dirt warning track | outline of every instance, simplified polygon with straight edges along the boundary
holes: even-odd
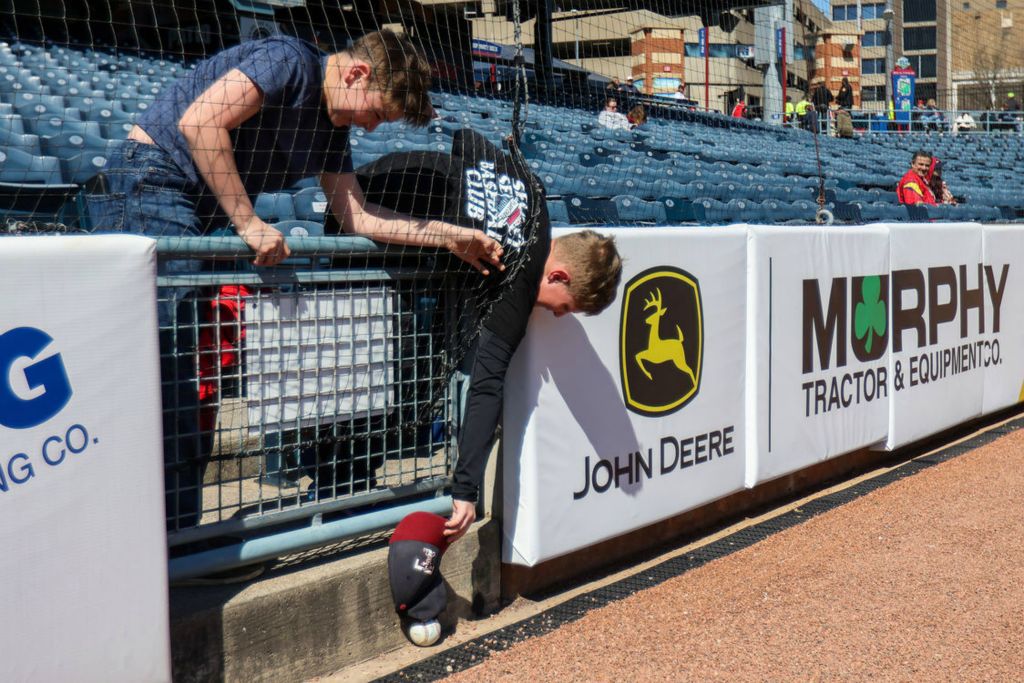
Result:
[[[739,544],[738,552],[697,549],[624,582],[575,598],[577,616],[569,603],[386,677],[390,680],[426,680],[452,670],[451,681],[786,680],[1011,681],[1024,679],[1024,436],[1017,419],[962,446],[954,446],[910,462],[892,472],[806,504],[767,522],[760,539],[751,529],[715,542],[716,546]],[[586,609],[587,597],[606,606]]]

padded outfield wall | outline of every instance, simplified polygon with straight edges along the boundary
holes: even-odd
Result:
[[[504,562],[532,566],[707,505],[731,494],[866,447],[891,450],[1020,401],[1024,377],[1022,293],[1015,284],[1024,261],[1024,231],[1021,227],[971,224],[883,225],[854,228],[619,229],[614,231],[626,263],[617,304],[597,317],[555,321],[537,312],[510,371],[505,410]]]

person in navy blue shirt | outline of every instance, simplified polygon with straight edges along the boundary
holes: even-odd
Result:
[[[229,224],[254,252],[254,265],[273,266],[288,258],[290,251],[282,233],[255,215],[253,204],[258,193],[286,188],[301,178],[317,175],[342,230],[385,242],[447,249],[486,275],[492,267],[501,271],[502,245],[482,231],[437,220],[418,219],[366,203],[354,176],[348,150],[348,131],[353,125],[372,131],[381,123],[402,120],[422,127],[434,116],[429,97],[430,66],[408,39],[386,30],[365,35],[344,51],[328,54],[300,39],[280,35],[232,47],[202,62],[160,95],[111,155],[103,172],[95,179],[85,200],[95,232],[127,232],[156,237],[198,236]],[[179,286],[158,291],[163,393],[168,528],[172,530],[197,524],[200,515],[203,466],[212,446],[210,433],[201,429],[191,350],[197,341],[188,337],[202,321],[193,320],[195,306],[181,305],[189,290]],[[198,272],[203,264],[192,258],[165,262],[163,274],[175,276]]]
[[[380,123],[401,120],[423,126],[434,116],[429,98],[430,66],[408,39],[386,30],[361,37],[350,49],[329,55],[297,37],[280,36],[244,43],[205,60],[161,95],[138,120],[121,149],[112,156],[104,173],[108,189],[88,201],[95,229],[126,229],[156,236],[202,234],[229,222],[255,253],[255,265],[276,265],[290,255],[282,234],[255,215],[252,206],[257,193],[284,189],[303,177],[318,176],[342,229],[378,240],[412,245],[448,248],[482,272],[491,265],[500,267],[501,246],[483,233],[436,221],[417,221],[395,213],[366,206],[353,175],[347,148],[349,127],[358,126],[372,132]],[[139,197],[142,207],[156,199],[161,205],[173,204],[168,223],[150,213],[139,215],[132,196]],[[147,196],[147,188],[177,192],[174,198]],[[122,193],[129,200],[127,206],[118,205]]]

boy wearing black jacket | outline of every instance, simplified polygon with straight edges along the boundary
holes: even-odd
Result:
[[[534,306],[548,309],[557,317],[576,312],[595,315],[613,302],[621,275],[621,261],[613,239],[588,230],[567,235],[552,241],[543,188],[524,163],[503,154],[479,134],[466,130],[455,133],[451,155],[418,152],[390,155],[358,171],[368,201],[386,205],[399,195],[388,190],[414,182],[429,193],[444,193],[444,197],[421,198],[421,210],[458,225],[480,229],[503,246],[505,271],[491,275],[485,285],[494,296],[481,295],[481,327],[472,364],[452,490],[453,512],[444,532],[452,542],[463,535],[476,518],[475,507],[486,463],[501,414],[505,375],[512,357],[523,337]],[[442,179],[437,182],[422,182],[424,176]],[[416,216],[416,207],[403,207]]]

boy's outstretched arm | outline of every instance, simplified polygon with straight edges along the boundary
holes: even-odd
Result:
[[[457,257],[473,266],[484,275],[488,275],[492,266],[504,271],[501,261],[503,249],[500,243],[478,230],[460,227],[440,220],[418,219],[366,202],[354,174],[325,174],[321,175],[320,181],[336,217],[345,231],[381,242],[448,249]]]
[[[458,456],[453,475],[453,513],[446,525],[445,534],[452,543],[461,537],[475,520],[475,510],[487,462],[501,416],[506,374],[517,344],[511,345],[485,327],[481,330],[469,380],[469,387],[461,430],[458,439]]]

